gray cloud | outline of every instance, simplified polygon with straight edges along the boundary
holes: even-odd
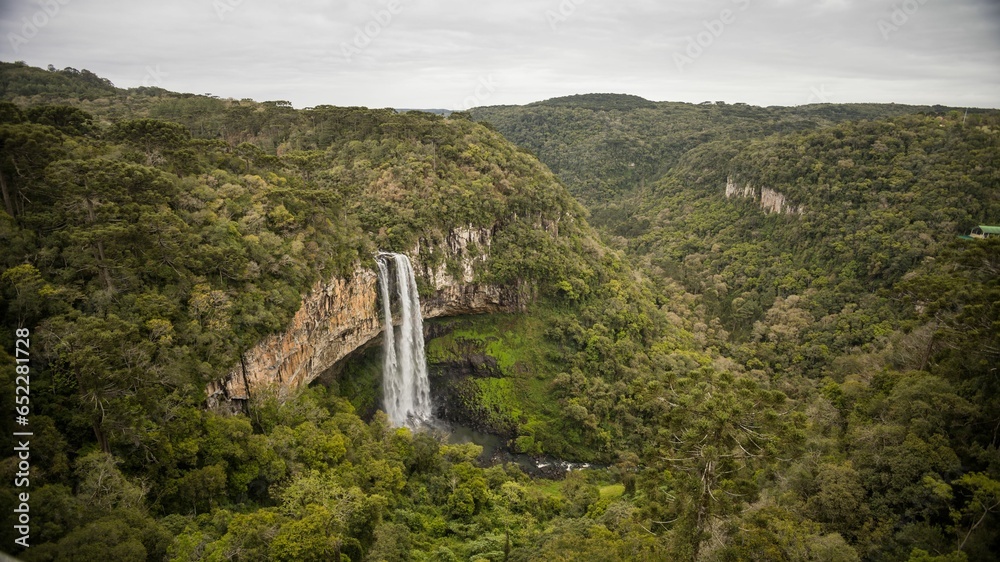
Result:
[[[1000,107],[1000,4],[992,0],[630,0],[518,0],[471,3],[454,0],[398,0],[398,12],[390,15],[386,1],[307,0],[293,3],[258,0],[185,0],[159,3],[128,0],[47,0],[6,2],[0,12],[1,58],[42,66],[87,68],[126,88],[151,82],[172,90],[261,99],[288,99],[298,107],[323,104],[411,107],[459,107],[470,104],[526,103],[558,95],[591,92],[630,92],[655,100],[747,102],[762,105],[794,105],[817,101],[848,102],[868,101]]]

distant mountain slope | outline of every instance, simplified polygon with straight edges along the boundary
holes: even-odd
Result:
[[[948,108],[881,104],[822,104],[797,107],[760,107],[743,104],[652,102],[636,96],[616,94],[587,94],[553,99],[520,106],[479,107],[469,110],[475,120],[488,121],[515,143],[532,151],[566,183],[572,193],[591,209],[597,222],[603,224],[601,210],[607,205],[622,200],[638,187],[659,177],[677,163],[685,152],[708,141],[757,138],[778,132],[815,129],[841,121],[880,118],[916,113],[944,113]]]
[[[110,81],[85,69],[81,71],[70,67],[60,70],[51,69],[47,71],[20,63],[0,62],[0,95],[3,99],[24,98],[35,98],[40,101],[68,98],[84,101],[91,101],[98,98],[115,95],[118,91]]]
[[[626,94],[580,94],[554,98],[529,104],[526,106],[566,107],[604,111],[614,110],[625,111],[643,108],[651,109],[656,107],[655,103],[638,96]]]
[[[1000,222],[1000,113],[973,115],[965,123],[962,115],[939,116],[913,115],[878,121],[846,122],[814,131],[782,134],[751,141],[715,141],[688,152],[661,180],[636,193],[630,204],[608,215],[616,233],[626,238],[633,254],[649,261],[656,270],[685,281],[692,292],[703,294],[716,279],[726,283],[725,306],[718,312],[732,330],[747,330],[747,311],[757,310],[748,318],[759,321],[775,297],[801,293],[819,280],[827,289],[843,283],[838,291],[844,299],[890,287],[975,224]],[[732,318],[731,302],[737,299],[744,311]],[[829,309],[814,312],[820,316],[837,312]]]

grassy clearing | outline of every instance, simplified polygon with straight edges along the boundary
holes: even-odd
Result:
[[[562,498],[562,483],[559,481],[543,479],[533,479],[531,485],[531,487],[554,498]]]
[[[599,487],[600,498],[612,500],[620,498],[624,494],[625,486],[622,484],[612,484]]]

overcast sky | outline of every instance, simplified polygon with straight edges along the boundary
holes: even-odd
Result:
[[[418,0],[312,0],[275,2],[268,0],[0,0],[1,61],[23,60],[34,66],[87,68],[122,87],[154,85],[171,90],[259,100],[289,100],[298,108],[322,104],[409,108],[464,108],[475,105],[522,104],[562,95],[596,92],[632,93],[655,101],[722,101],[769,105],[797,105],[819,102],[888,102],[1000,108],[1000,0],[512,0],[500,1]]]

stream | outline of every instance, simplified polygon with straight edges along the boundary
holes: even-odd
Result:
[[[481,466],[495,466],[511,462],[517,464],[525,474],[536,478],[563,479],[568,472],[578,470],[607,468],[601,465],[586,463],[575,463],[548,456],[533,456],[521,453],[514,453],[508,447],[505,439],[495,435],[482,432],[460,424],[436,419],[424,423],[431,431],[444,436],[444,441],[449,444],[462,444],[473,443],[484,448],[478,459]]]

